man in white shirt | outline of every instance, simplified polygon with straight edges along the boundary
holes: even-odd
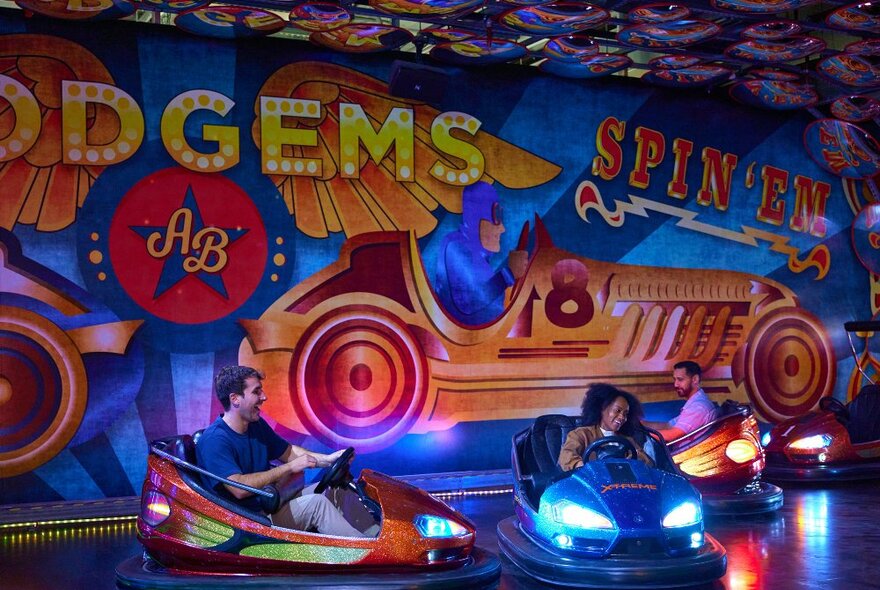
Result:
[[[678,416],[665,423],[659,422],[646,422],[646,425],[659,431],[668,443],[694,431],[717,418],[718,408],[708,397],[701,387],[701,367],[693,361],[683,361],[674,365],[673,376],[674,381],[673,385],[678,396],[686,400]]]

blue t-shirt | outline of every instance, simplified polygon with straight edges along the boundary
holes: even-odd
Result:
[[[199,466],[216,475],[227,478],[231,475],[256,473],[270,469],[270,461],[277,459],[285,452],[289,445],[286,441],[273,431],[263,419],[250,424],[245,434],[239,434],[233,430],[219,417],[203,432],[196,445],[197,458]],[[203,485],[207,488],[212,489],[222,496],[238,503],[244,507],[256,511],[260,510],[258,499],[254,496],[239,500],[233,497],[221,482],[201,475]]]

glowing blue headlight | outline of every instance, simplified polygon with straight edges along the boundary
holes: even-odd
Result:
[[[771,441],[772,437],[770,431],[768,431],[763,434],[761,439],[761,443],[764,447],[768,446]]]
[[[809,449],[818,449],[828,447],[832,442],[832,438],[826,434],[819,435],[814,435],[796,440],[790,444],[791,448],[804,450]]]
[[[699,523],[702,520],[701,507],[697,504],[693,502],[685,502],[672,509],[664,518],[662,524],[666,528],[672,528],[688,526]]]
[[[581,528],[604,529],[611,529],[615,527],[612,523],[606,516],[568,500],[562,500],[552,505],[552,511],[553,519],[558,522],[566,525]]]
[[[415,517],[414,524],[420,535],[425,538],[459,537],[468,534],[468,530],[460,524],[452,520],[436,516],[423,514]]]

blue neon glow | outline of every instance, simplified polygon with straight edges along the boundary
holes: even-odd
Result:
[[[569,535],[563,534],[558,534],[554,539],[557,545],[561,547],[571,547],[573,543],[572,539]]]
[[[452,520],[436,516],[423,514],[415,517],[414,524],[420,535],[425,538],[459,537],[468,534],[468,530],[460,524]]]
[[[571,501],[563,499],[553,505],[552,509],[553,519],[560,523],[571,526],[588,529],[610,529],[615,527],[609,518],[593,510],[584,507]]]
[[[684,502],[673,509],[665,516],[662,523],[664,528],[674,528],[687,526],[699,523],[702,519],[701,509],[700,506],[693,502]]]

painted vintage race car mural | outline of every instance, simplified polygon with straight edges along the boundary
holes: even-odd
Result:
[[[669,376],[675,363],[689,358],[703,366],[703,387],[713,397],[751,403],[761,420],[776,422],[809,410],[833,391],[835,356],[822,324],[799,305],[796,295],[784,285],[761,276],[729,271],[634,266],[589,259],[555,247],[541,220],[537,220],[527,272],[512,287],[502,316],[481,326],[465,326],[453,319],[438,302],[413,235],[399,232],[368,233],[348,239],[337,261],[293,288],[255,320],[241,321],[248,335],[239,348],[239,362],[264,370],[269,398],[263,409],[272,419],[297,432],[309,434],[331,446],[355,446],[365,453],[387,447],[406,434],[448,429],[460,422],[528,418],[551,412],[576,413],[587,384],[604,380],[637,394],[645,403],[674,399]],[[530,236],[524,227],[519,246],[525,250]]]
[[[44,466],[65,449],[93,440],[110,421],[134,400],[144,374],[144,360],[141,346],[134,336],[142,322],[138,320],[121,320],[98,300],[52,270],[23,254],[20,241],[10,232],[0,228],[0,480],[20,475]],[[121,374],[128,376],[124,382],[117,378]]]

